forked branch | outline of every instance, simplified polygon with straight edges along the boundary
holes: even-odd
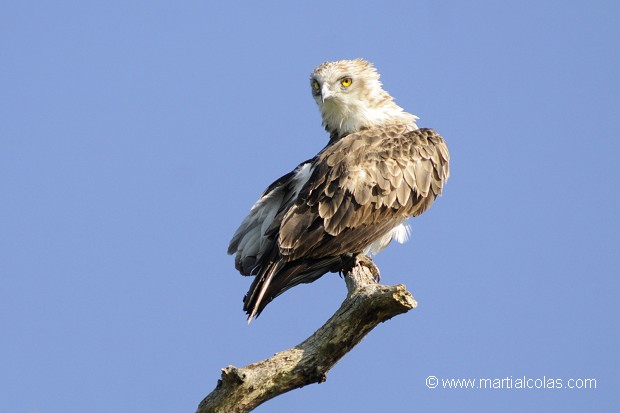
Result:
[[[404,285],[386,286],[375,282],[376,268],[370,259],[364,256],[358,256],[350,269],[345,272],[345,279],[348,291],[347,297],[333,316],[311,336],[297,346],[277,353],[272,357],[241,368],[230,366],[224,368],[216,387],[199,405],[197,413],[238,413],[249,412],[265,401],[296,388],[325,381],[327,372],[368,333],[380,323],[414,308],[418,305]]]

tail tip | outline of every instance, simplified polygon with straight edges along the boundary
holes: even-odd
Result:
[[[248,316],[247,320],[247,324],[250,325],[250,324],[255,317],[255,312],[253,312]]]

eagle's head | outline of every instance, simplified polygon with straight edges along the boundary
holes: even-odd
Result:
[[[310,83],[313,96],[320,109],[324,125],[328,132],[341,136],[372,126],[379,126],[391,123],[404,123],[411,124],[413,129],[418,128],[414,125],[417,117],[404,111],[395,103],[393,99],[382,87],[379,74],[371,63],[362,59],[344,60],[323,63],[314,69],[310,78]]]

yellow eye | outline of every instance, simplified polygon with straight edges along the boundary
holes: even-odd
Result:
[[[348,77],[346,78],[344,78],[341,82],[342,86],[347,87],[349,87],[352,83],[352,79]]]
[[[318,91],[320,87],[319,83],[317,81],[313,81],[312,86],[315,91]]]

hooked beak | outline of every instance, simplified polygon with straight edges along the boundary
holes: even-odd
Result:
[[[327,85],[323,85],[322,89],[321,90],[321,98],[323,103],[328,99],[332,97],[333,95],[333,94],[329,89]]]

